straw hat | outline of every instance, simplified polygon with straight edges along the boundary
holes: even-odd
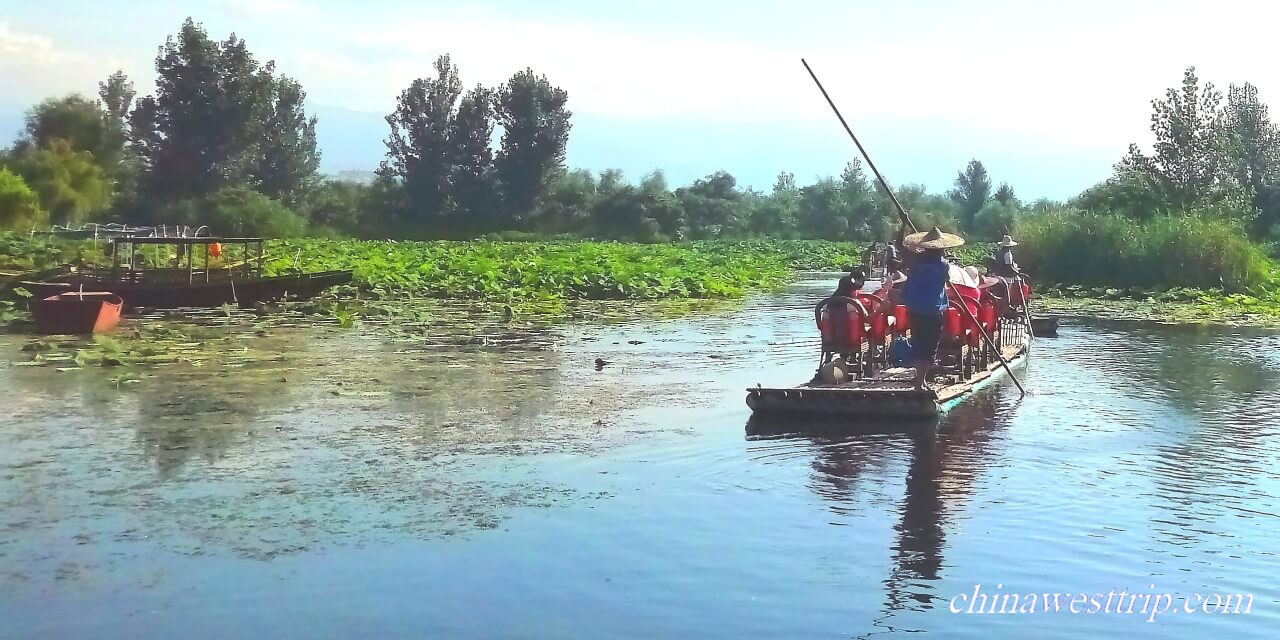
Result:
[[[1012,236],[1005,234],[998,246],[1005,247],[1011,247],[1016,246],[1019,244],[1010,237]]]
[[[935,225],[931,231],[909,234],[904,239],[904,244],[916,250],[945,249],[961,246],[965,244],[965,240],[959,236],[943,232]]]
[[[971,280],[976,283],[977,288],[986,288],[999,283],[999,279],[992,277],[982,276],[976,267],[972,266],[965,266],[964,271]]]

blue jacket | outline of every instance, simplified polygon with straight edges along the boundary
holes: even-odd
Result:
[[[933,315],[947,308],[946,284],[949,278],[949,264],[941,259],[936,261],[918,262],[911,269],[907,280],[903,285],[901,296],[903,303],[910,311],[922,314]]]

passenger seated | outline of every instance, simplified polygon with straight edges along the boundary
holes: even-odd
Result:
[[[855,298],[865,285],[867,277],[865,272],[862,268],[856,267],[846,267],[845,269],[848,273],[840,279],[837,287],[833,295],[851,298]]]

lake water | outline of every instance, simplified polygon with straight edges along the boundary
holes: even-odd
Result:
[[[818,435],[812,424],[752,424],[742,397],[748,385],[791,385],[809,377],[817,360],[810,303],[834,286],[830,279],[809,279],[783,293],[673,319],[583,320],[551,327],[440,328],[467,322],[461,310],[439,327],[404,336],[370,326],[305,328],[230,321],[221,358],[123,373],[118,369],[63,370],[0,364],[5,401],[0,437],[0,638],[456,637],[483,638],[851,638],[922,632],[945,638],[1273,637],[1280,624],[1280,335],[1267,332],[1068,320],[1058,340],[1039,339],[1021,376],[1030,393],[1023,399],[1007,381],[980,393],[936,425],[902,434]],[[1109,613],[964,613],[977,584],[984,594],[1170,593],[1175,607],[1159,616]],[[1188,613],[1179,608],[1189,594],[1252,594],[1250,614]],[[26,336],[0,336],[0,362],[21,361]]]

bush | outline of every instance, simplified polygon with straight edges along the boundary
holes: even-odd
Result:
[[[194,226],[207,225],[215,235],[232,236],[260,236],[270,238],[285,238],[305,235],[307,228],[306,220],[278,201],[245,187],[235,187],[222,190],[203,198],[181,201],[173,208],[180,222]]]
[[[1017,227],[1020,246],[1017,253],[1021,267],[1040,282],[1058,282],[1092,286],[1155,288],[1188,287],[1220,288],[1230,292],[1258,287],[1268,282],[1271,264],[1261,249],[1251,243],[1240,224],[1197,213],[1177,216],[1158,215],[1146,221],[1139,221],[1113,214],[1064,210],[1030,216],[1020,220]]]
[[[1011,233],[1016,224],[1019,213],[1018,207],[1014,204],[992,200],[976,213],[974,220],[974,227],[970,239],[989,240],[999,240],[1005,233]]]
[[[38,196],[25,182],[21,177],[4,168],[0,168],[0,228],[28,231],[36,227],[47,223],[47,214],[41,209]]]
[[[8,165],[38,195],[42,208],[48,211],[53,223],[78,225],[107,210],[113,198],[113,185],[90,152],[74,150],[67,141],[54,139],[46,147],[25,149],[8,160]]]

